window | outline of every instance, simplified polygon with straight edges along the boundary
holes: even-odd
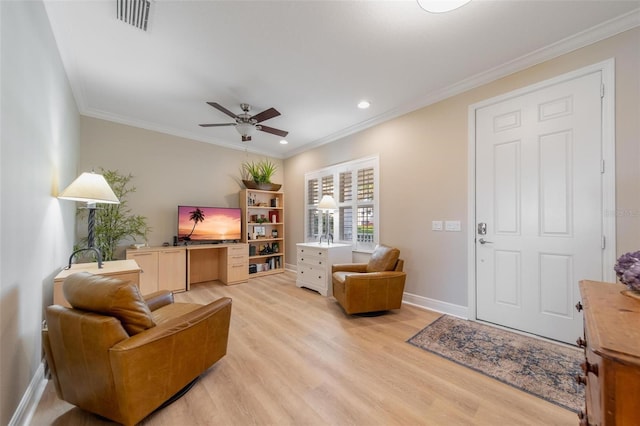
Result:
[[[372,251],[379,238],[379,221],[377,216],[379,199],[378,192],[378,168],[379,158],[375,156],[340,164],[305,174],[305,214],[305,241],[317,241],[329,226],[329,232],[334,235],[334,242],[351,243],[355,250]],[[338,205],[338,211],[332,212],[328,223],[324,212],[318,210],[317,205],[323,195],[332,195]]]

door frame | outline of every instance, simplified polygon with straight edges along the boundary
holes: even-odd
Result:
[[[603,281],[615,282],[616,278],[614,270],[616,254],[615,153],[615,61],[613,57],[604,61],[575,70],[513,91],[472,104],[468,108],[468,180],[467,221],[468,225],[467,252],[468,312],[468,319],[477,321],[476,278],[476,159],[476,110],[497,103],[589,74],[600,71],[605,94],[602,98],[602,155],[603,161],[602,184],[602,227],[604,248],[602,253]]]

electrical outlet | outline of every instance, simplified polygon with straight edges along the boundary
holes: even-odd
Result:
[[[445,230],[448,231],[461,231],[461,222],[459,221],[446,221],[445,224]]]
[[[443,229],[443,222],[441,221],[432,221],[432,230],[435,231],[442,231]]]

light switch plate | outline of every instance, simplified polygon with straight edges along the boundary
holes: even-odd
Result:
[[[442,231],[443,229],[443,222],[441,221],[432,221],[432,230],[435,231]]]
[[[461,222],[459,221],[446,221],[445,224],[445,230],[448,231],[461,231]]]

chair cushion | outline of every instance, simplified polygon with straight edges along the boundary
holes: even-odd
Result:
[[[334,279],[341,283],[344,283],[347,277],[347,276],[354,275],[358,275],[359,273],[350,272],[346,271],[337,271],[332,274],[333,279]]]
[[[105,276],[91,274],[87,272],[80,272],[66,277],[63,287],[64,296],[71,306],[75,308],[118,318],[127,332],[131,336],[155,326],[151,312],[141,295],[137,286],[131,282]]]
[[[390,247],[385,245],[377,245],[367,265],[367,272],[375,272],[392,271],[395,267],[400,253],[399,249]]]
[[[196,310],[202,307],[203,305],[192,303],[171,303],[151,312],[156,325],[162,325],[164,323],[188,313]]]

